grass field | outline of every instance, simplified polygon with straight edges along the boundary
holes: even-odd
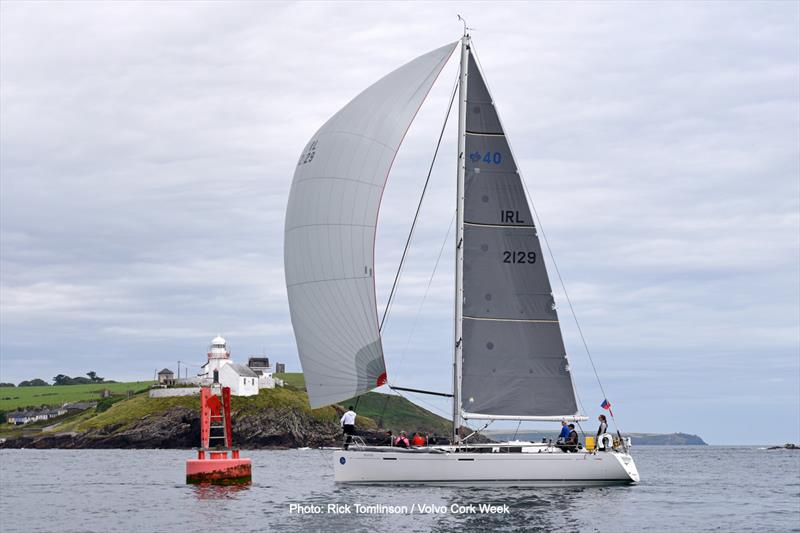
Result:
[[[150,386],[154,381],[140,381],[136,382],[102,383],[79,385],[25,387],[0,387],[0,410],[9,411],[24,407],[59,406],[65,403],[84,401],[95,401],[100,400],[100,395],[104,389],[108,389],[114,394],[123,394],[129,391],[139,391]]]
[[[285,384],[300,390],[306,390],[305,385],[304,375],[301,373],[275,373],[274,376],[275,377],[283,380]]]

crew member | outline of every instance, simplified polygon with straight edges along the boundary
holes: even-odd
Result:
[[[356,414],[352,406],[349,406],[348,409],[341,418],[340,423],[346,438],[344,445],[344,449],[347,450],[352,440],[352,435],[354,434],[355,428]]]
[[[600,423],[599,427],[597,431],[597,436],[598,450],[606,450],[606,440],[610,438],[607,434],[608,427],[607,420],[605,415],[601,414],[598,418]]]
[[[413,446],[418,447],[425,446],[425,439],[417,432],[415,432],[412,438],[411,443]]]
[[[558,448],[565,452],[576,452],[578,449],[578,434],[575,430],[574,424],[568,424],[569,432],[568,436],[566,440],[563,444],[557,444]]]
[[[557,442],[558,443],[565,443],[569,435],[570,430],[566,421],[562,420],[561,422],[562,426],[561,431],[558,437]]]
[[[405,431],[401,431],[396,440],[395,441],[394,445],[397,447],[405,448],[409,448],[410,444]]]

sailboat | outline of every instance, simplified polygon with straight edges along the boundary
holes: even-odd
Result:
[[[387,375],[376,302],[374,248],[381,197],[392,165],[407,130],[449,58],[460,47],[458,82],[458,130],[453,388],[453,438],[448,444],[407,450],[389,446],[353,445],[332,455],[336,483],[495,483],[561,485],[586,485],[639,482],[639,474],[624,438],[607,451],[581,449],[567,453],[551,443],[517,442],[472,444],[459,431],[466,420],[579,421],[588,419],[580,413],[540,242],[518,169],[466,28],[461,39],[418,57],[372,84],[334,115],[310,138],[297,163],[286,211],[284,263],[291,317],[311,408],[342,402],[384,385],[393,386]]]

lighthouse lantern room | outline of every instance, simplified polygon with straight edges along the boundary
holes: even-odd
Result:
[[[214,371],[219,371],[222,366],[230,362],[230,351],[228,350],[226,340],[219,335],[212,340],[207,353],[208,360],[204,366],[205,374],[209,377],[213,375]]]

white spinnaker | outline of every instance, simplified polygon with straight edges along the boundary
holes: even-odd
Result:
[[[374,276],[374,244],[380,200],[393,160],[412,121],[457,43],[452,43],[421,56],[385,76],[356,97],[323,125],[308,142],[299,159],[292,183],[286,214],[284,253],[285,273],[292,322],[311,406],[318,407],[341,401],[373,389],[387,381],[378,323]]]

